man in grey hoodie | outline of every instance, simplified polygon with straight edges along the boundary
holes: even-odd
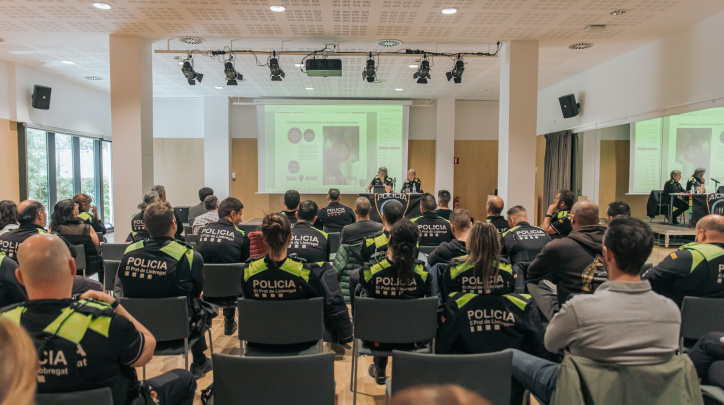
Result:
[[[602,257],[602,241],[606,228],[599,224],[599,207],[591,201],[581,201],[573,205],[571,213],[572,232],[566,237],[552,241],[546,245],[533,261],[528,268],[526,281],[529,291],[546,317],[550,320],[561,305],[573,295],[578,294],[592,294],[598,286],[607,280],[608,275]]]

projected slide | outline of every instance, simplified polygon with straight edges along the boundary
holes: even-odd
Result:
[[[671,171],[679,169],[682,173],[681,185],[685,186],[688,179],[696,168],[702,167],[706,169],[705,177],[707,191],[715,191],[715,185],[710,179],[724,177],[724,108],[720,107],[639,122],[632,125],[631,166],[630,192],[647,194],[652,190],[661,189],[664,182],[668,180]]]
[[[292,188],[301,192],[325,194],[331,187],[339,188],[342,192],[357,193],[364,191],[380,165],[388,167],[390,177],[404,178],[403,165],[404,147],[403,105],[266,105],[258,108],[263,108],[264,124],[263,135],[260,139],[259,156],[264,156],[264,161],[260,162],[259,193],[282,193]]]

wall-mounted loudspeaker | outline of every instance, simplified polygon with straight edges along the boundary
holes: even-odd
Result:
[[[50,105],[51,89],[50,87],[35,85],[32,96],[32,107],[37,109],[48,110]]]
[[[579,114],[580,104],[576,103],[575,95],[570,94],[565,96],[560,97],[559,100],[562,112],[564,118],[569,118],[577,116]]]

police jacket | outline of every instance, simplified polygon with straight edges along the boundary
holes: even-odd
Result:
[[[245,298],[263,300],[291,300],[324,297],[324,306],[325,324],[328,330],[324,340],[334,342],[350,342],[352,335],[352,328],[347,309],[335,272],[328,263],[306,263],[304,260],[288,257],[281,261],[273,261],[267,257],[254,260],[248,260],[244,268],[242,279],[242,289]]]
[[[410,181],[409,179],[404,182],[402,187],[401,192],[414,193],[420,193],[422,192],[421,187],[421,182],[419,178],[415,178],[414,180]]]
[[[443,243],[452,240],[452,230],[450,222],[440,217],[434,212],[425,212],[419,217],[411,219],[411,222],[417,225],[420,235],[419,243],[424,246],[437,246]]]
[[[413,270],[412,279],[405,281],[399,279],[398,272],[394,262],[385,257],[375,261],[365,264],[362,268],[360,274],[360,282],[368,297],[377,298],[403,299],[416,298],[422,298],[430,295],[430,280],[426,269],[423,262],[416,261]]]
[[[311,226],[309,222],[297,222],[292,229],[292,240],[288,250],[288,254],[294,254],[308,262],[324,262],[329,261],[331,246],[328,239],[328,234]]]
[[[501,261],[497,261],[493,264],[498,268],[498,276],[490,285],[488,289],[484,289],[484,284],[483,279],[474,275],[474,264],[466,264],[467,256],[461,256],[444,265],[439,266],[437,277],[440,292],[442,300],[445,301],[451,292],[456,292],[482,294],[505,294],[514,292],[515,288],[517,275],[514,273],[510,264]]]
[[[370,185],[375,186],[379,186],[383,185],[391,187],[394,185],[393,180],[391,177],[387,177],[383,179],[378,176],[380,175],[376,175],[371,182]]]
[[[436,210],[436,214],[441,217],[447,220],[449,220],[450,215],[452,212],[452,210],[445,208],[441,208]]]
[[[572,225],[570,219],[570,210],[560,210],[553,214],[551,218],[551,227],[554,229],[556,233],[555,237],[559,238],[568,235],[572,230]]]
[[[143,219],[144,211],[142,211],[132,216],[131,221],[131,231],[126,240],[126,242],[137,242],[151,237],[145,227]]]
[[[81,391],[107,387],[111,388],[114,404],[128,404],[134,396],[137,383],[135,369],[129,366],[136,362],[143,352],[145,341],[144,337],[127,318],[117,315],[107,303],[91,300],[73,301],[69,299],[47,299],[28,301],[5,311],[1,316],[24,327],[39,348],[39,365],[37,391],[41,393],[55,393]]]
[[[497,215],[499,216],[488,216],[487,218],[487,222],[489,222],[495,226],[498,231],[498,233],[502,235],[505,232],[509,229],[509,225],[508,220],[506,220],[503,216]]]
[[[296,214],[298,210],[294,210],[290,211],[288,210],[284,210],[280,212],[280,213],[287,216],[288,219],[292,225],[297,223],[297,221]]]
[[[199,229],[195,250],[202,255],[204,263],[244,263],[250,256],[250,242],[244,231],[240,229],[226,218],[221,218],[217,222],[207,224]]]
[[[450,241],[440,244],[433,252],[429,254],[427,262],[431,267],[439,263],[447,263],[454,258],[467,255],[468,253],[466,249],[466,242],[458,239],[454,239]]]
[[[343,227],[356,222],[356,217],[352,208],[337,201],[331,201],[327,206],[320,208],[317,214],[317,219],[314,224],[315,228],[322,230],[326,227],[329,232],[340,232]]]
[[[690,243],[681,247],[678,251],[672,253],[656,266],[650,269],[641,278],[650,281],[653,291],[673,300],[678,306],[682,305],[684,296],[690,296],[716,298],[724,298],[724,243],[707,244]]]
[[[662,193],[662,203],[667,205],[671,203],[670,194],[679,193],[684,193],[686,192],[683,188],[680,183],[672,179],[671,179],[665,183]]]
[[[27,300],[27,295],[25,287],[21,284],[20,284],[15,275],[15,271],[18,266],[16,262],[9,258],[4,253],[0,253],[0,308],[10,305],[20,303]]]
[[[105,235],[106,229],[102,221],[101,221],[89,212],[82,212],[77,216],[85,223],[91,225],[95,232],[100,232]]]
[[[42,227],[35,224],[25,224],[19,226],[17,229],[0,235],[0,251],[13,260],[17,261],[17,250],[20,244],[30,237],[39,233],[47,233],[47,231]]]
[[[510,258],[512,264],[532,261],[548,242],[551,240],[548,234],[540,228],[531,225],[527,222],[521,222],[514,227],[503,233],[502,238],[501,254]]]
[[[703,185],[702,184],[700,180],[701,179],[691,176],[687,182],[686,190],[690,192],[695,187],[700,187]]]
[[[119,266],[117,274],[121,287],[120,292],[123,296],[131,298],[165,298],[185,296],[189,299],[189,315],[195,314],[193,300],[198,298],[203,290],[204,279],[203,274],[203,261],[202,256],[188,245],[168,237],[159,237],[140,241],[132,244],[127,248]]]
[[[382,252],[387,251],[389,232],[384,230],[373,234],[365,238],[362,244],[361,255],[363,262],[369,261],[374,254],[378,252]]]
[[[478,294],[454,292],[448,296],[439,324],[436,346],[436,353],[447,354],[471,354],[496,352],[508,349],[517,349],[541,357],[549,357],[543,343],[543,328],[531,296],[526,294]]]

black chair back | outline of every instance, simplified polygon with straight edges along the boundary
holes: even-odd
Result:
[[[308,299],[280,301],[243,299],[236,300],[239,316],[239,322],[238,335],[240,340],[260,344],[287,345],[322,340],[324,332],[324,324],[323,301],[321,297]]]
[[[192,234],[192,229],[194,228],[190,225],[184,225],[184,235],[188,237],[188,236]]]
[[[355,297],[355,304],[354,321],[356,338],[366,341],[374,341],[390,343],[411,343],[431,340],[436,337],[437,323],[437,313],[438,297],[433,297],[403,300],[399,299],[376,299],[364,297]]]
[[[243,263],[230,263],[228,264],[204,264],[203,272],[204,274],[204,298],[227,297],[236,297],[242,295],[241,280],[243,268]]]
[[[193,244],[197,243],[197,235],[195,234],[188,234],[185,236],[185,240],[187,244],[195,243]]]
[[[419,248],[419,252],[424,254],[427,255],[431,254],[438,246],[420,246]]]
[[[113,400],[111,388],[106,387],[92,390],[60,393],[36,394],[35,399],[37,405],[71,405],[88,404],[109,405],[113,405]]]
[[[76,254],[75,260],[76,270],[82,273],[84,277],[86,273],[86,262],[85,249],[83,245],[74,245],[72,246],[75,250]]]
[[[188,306],[186,297],[158,298],[147,299],[143,298],[131,298],[119,297],[120,304],[137,320],[149,330],[158,342],[178,340],[188,338],[190,334],[189,329],[189,323]]]
[[[114,284],[117,272],[120,265],[120,260],[104,260],[103,264],[104,268],[104,289],[111,292],[114,288]]]
[[[189,214],[189,208],[191,207],[185,206],[177,206],[179,207],[174,207],[174,212],[179,215],[178,216],[182,223],[183,224],[185,224],[189,222],[188,218]],[[181,224],[176,224],[179,225]]]
[[[720,298],[712,298],[692,297],[688,296],[684,298],[681,309],[681,319],[680,348],[683,353],[684,345],[684,339],[697,340],[708,332],[719,331],[724,331],[724,318],[720,315],[724,313],[724,299]]]
[[[338,251],[341,244],[341,233],[339,232],[331,232],[329,233],[328,234],[328,243],[330,243],[330,251],[331,253],[335,253]]]
[[[126,249],[128,248],[129,244],[119,243],[104,243],[100,246],[102,246],[102,252],[104,260],[115,260],[119,261],[122,259]]]

